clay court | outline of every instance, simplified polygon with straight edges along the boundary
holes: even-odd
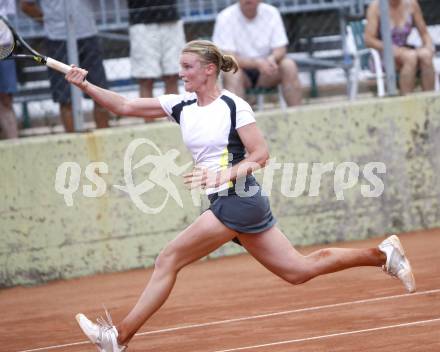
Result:
[[[409,351],[431,352],[440,351],[440,229],[405,234],[400,237],[413,266],[418,286],[417,294],[407,295],[399,282],[373,268],[358,268],[318,278],[301,286],[292,286],[275,277],[248,255],[244,255],[199,262],[184,269],[170,298],[162,309],[140,330],[129,346],[129,351],[180,352],[211,352],[256,351],[260,352],[327,351],[363,352],[379,350],[383,352]],[[0,291],[0,329],[1,351],[10,352],[39,351],[95,351],[95,347],[86,341],[73,317],[79,311],[93,318],[103,313],[102,303],[108,308],[117,322],[134,303],[151,273],[150,269],[97,276],[51,283],[35,287],[17,287]],[[344,247],[375,246],[380,239],[342,243],[337,245]],[[319,247],[315,246],[301,249],[304,254]]]

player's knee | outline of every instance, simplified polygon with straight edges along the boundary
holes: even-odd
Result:
[[[306,268],[296,267],[295,269],[285,274],[283,277],[284,280],[293,285],[299,285],[304,283],[310,280],[312,277],[310,273]]]
[[[284,280],[293,285],[299,285],[304,283],[310,280],[310,276],[309,276],[305,273],[293,273],[295,274],[290,274],[285,277]]]
[[[178,267],[176,254],[170,246],[168,246],[162,250],[156,258],[154,267],[156,271],[174,272],[178,272],[179,268]]]

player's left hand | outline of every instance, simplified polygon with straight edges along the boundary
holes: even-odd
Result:
[[[204,189],[209,188],[219,187],[222,183],[222,175],[220,171],[216,172],[210,170],[204,167],[196,166],[192,171],[183,175],[184,181],[185,186],[189,189],[200,188]]]

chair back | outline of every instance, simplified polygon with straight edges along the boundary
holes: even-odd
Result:
[[[361,50],[366,49],[365,41],[364,36],[365,28],[365,24],[366,20],[363,19],[361,20],[350,21],[348,25],[349,26],[348,30],[351,37],[352,45],[354,45],[356,52]],[[368,54],[361,57],[361,69],[366,70],[370,70],[369,58]]]

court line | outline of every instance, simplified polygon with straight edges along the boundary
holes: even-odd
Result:
[[[138,333],[134,336],[141,336],[164,333],[181,330],[218,325],[239,322],[244,321],[264,318],[299,313],[321,310],[360,304],[384,301],[402,298],[408,298],[432,294],[439,293],[440,289],[434,289],[432,290],[416,292],[411,294],[404,294],[380,297],[332,304],[310,307],[265,314],[251,316],[211,322],[185,325],[169,328]],[[19,351],[16,352],[29,352],[46,351],[66,347],[81,345],[91,343],[88,341],[83,341],[71,343],[44,347]]]
[[[407,298],[435,293],[439,293],[440,289],[434,289],[436,290],[423,291],[414,293],[380,297],[369,299],[359,300],[339,303],[317,306],[284,311],[239,318],[197,324],[180,326],[172,328],[139,333],[135,336],[140,336],[174,331],[186,329],[210,326],[245,321],[270,317],[286,315],[320,310],[367,303],[396,299],[401,298]],[[21,352],[27,352],[26,350]]]
[[[436,322],[440,322],[440,317],[435,319],[425,320],[406,323],[392,325],[373,328],[342,332],[318,336],[312,336],[312,337],[296,339],[258,345],[242,347],[230,349],[214,351],[217,352],[227,352],[240,351],[250,349],[254,349],[266,347],[271,347],[279,345],[290,344],[315,340],[351,335],[359,334],[367,332],[379,331],[384,330],[396,328],[406,327],[418,325],[424,325]]]

